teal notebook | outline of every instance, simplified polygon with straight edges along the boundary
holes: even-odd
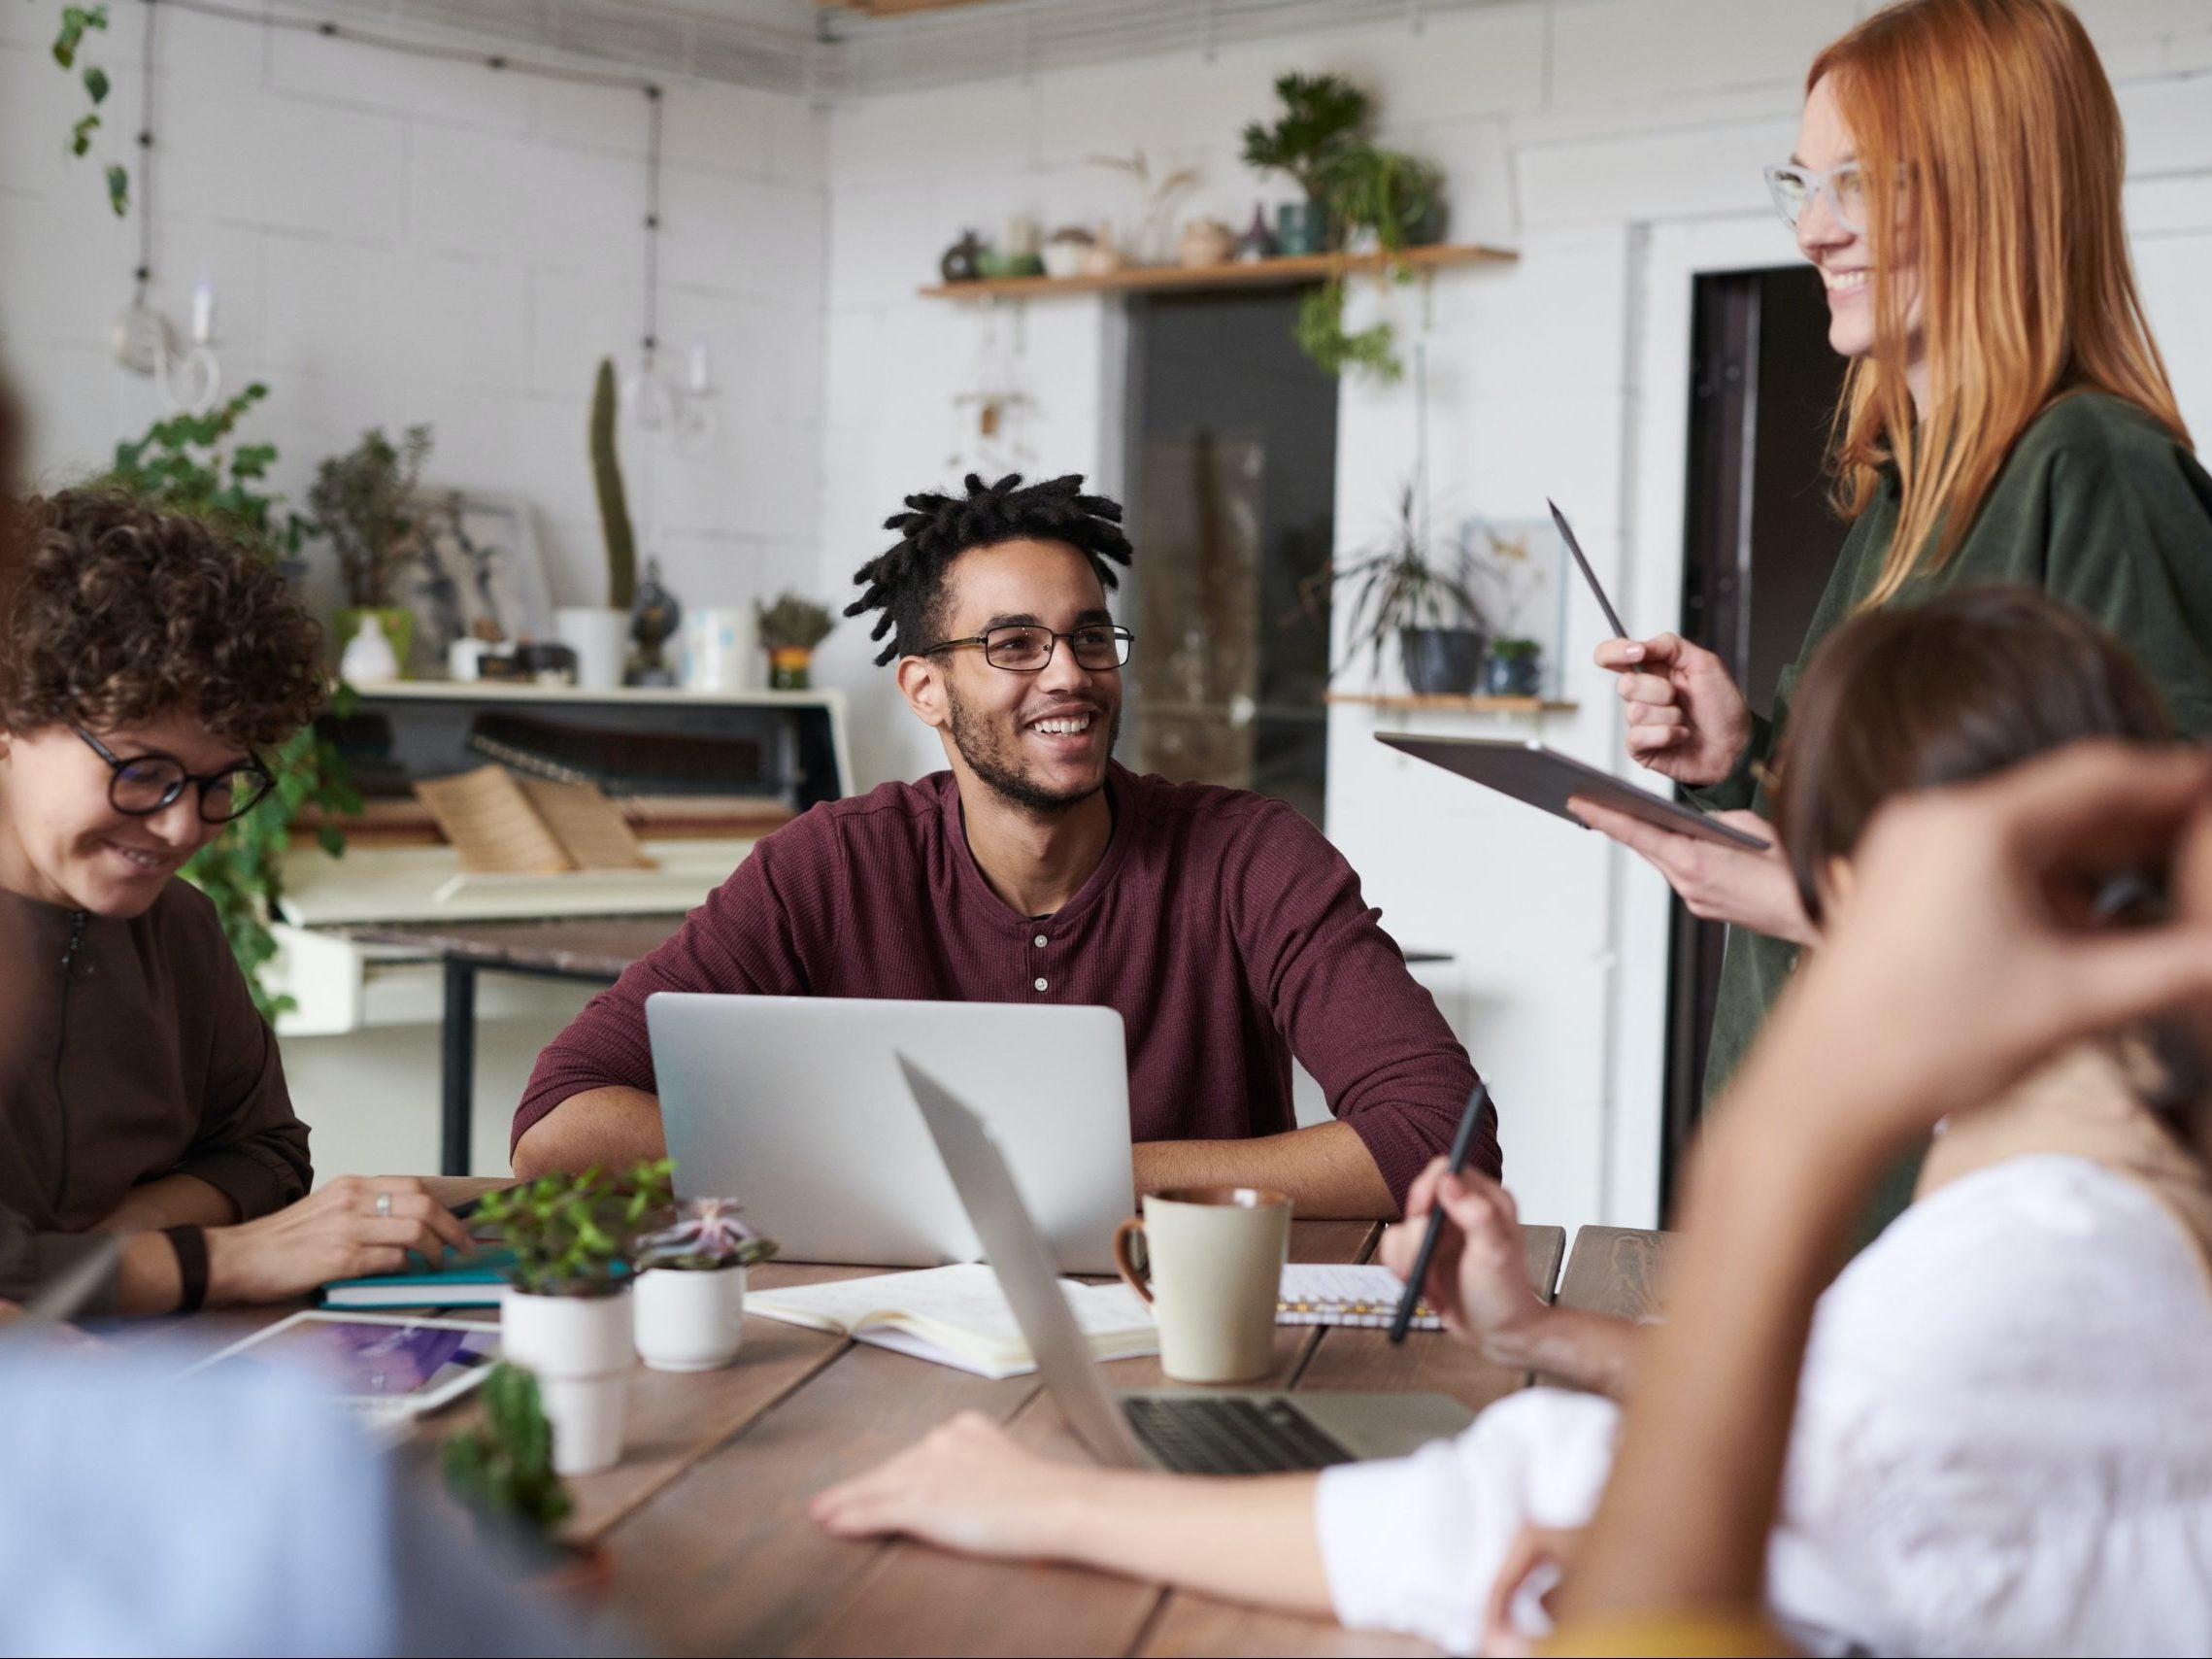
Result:
[[[449,1247],[446,1266],[418,1272],[334,1280],[321,1287],[321,1304],[327,1308],[361,1309],[391,1307],[458,1307],[498,1305],[515,1263],[514,1252],[502,1249],[483,1250],[463,1262]]]

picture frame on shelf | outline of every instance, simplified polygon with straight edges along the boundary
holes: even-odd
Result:
[[[405,601],[417,618],[412,666],[418,673],[445,674],[451,646],[463,638],[546,640],[552,638],[553,619],[550,589],[532,505],[520,495],[474,490],[425,491],[420,557],[407,574]]]

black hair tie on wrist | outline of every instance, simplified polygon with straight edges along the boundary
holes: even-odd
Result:
[[[195,1225],[180,1225],[163,1230],[163,1236],[170,1241],[176,1257],[181,1278],[180,1313],[197,1312],[204,1305],[209,1286],[209,1252],[204,1229]]]

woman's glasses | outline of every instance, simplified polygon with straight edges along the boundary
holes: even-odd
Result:
[[[1127,661],[1134,635],[1126,628],[1103,625],[1088,626],[1060,633],[1037,625],[1003,625],[977,635],[941,641],[919,654],[927,655],[958,647],[980,646],[989,665],[1014,672],[1039,672],[1052,660],[1057,640],[1067,639],[1078,664],[1087,670],[1101,671],[1120,667]]]
[[[112,772],[109,795],[112,807],[125,815],[143,817],[161,812],[177,801],[188,787],[197,787],[197,813],[203,823],[224,825],[244,816],[264,799],[275,786],[275,779],[256,759],[206,775],[191,775],[172,757],[155,754],[127,758],[117,757],[87,729],[78,727],[75,732],[108,764]]]
[[[1865,191],[1860,166],[1856,162],[1847,162],[1823,172],[1794,164],[1770,164],[1763,171],[1775,208],[1786,222],[1794,227],[1815,197],[1825,191],[1838,222],[1855,234],[1862,234]]]

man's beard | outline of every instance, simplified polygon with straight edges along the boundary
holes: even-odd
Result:
[[[1098,792],[1104,781],[1103,769],[1098,783],[1066,793],[1051,791],[1032,781],[1022,768],[1016,750],[1020,742],[1019,731],[1010,739],[994,722],[974,716],[952,688],[947,686],[950,733],[955,748],[974,773],[998,796],[1017,806],[1040,815],[1056,814],[1071,808]],[[1122,714],[1117,703],[1109,720],[1106,745],[1109,758],[1118,744]],[[1094,719],[1106,712],[1094,706]]]

